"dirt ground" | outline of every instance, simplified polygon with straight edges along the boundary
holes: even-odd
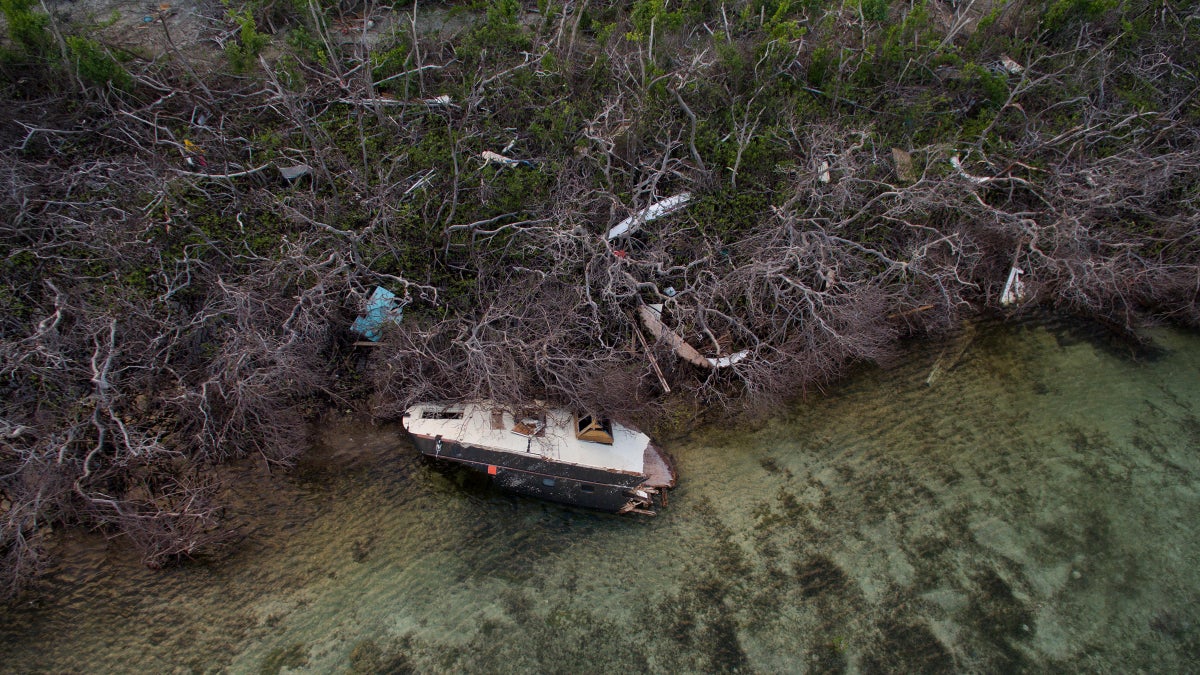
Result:
[[[169,53],[183,54],[198,69],[222,67],[221,56],[226,42],[236,39],[237,24],[228,18],[228,8],[218,0],[164,0],[160,2],[141,0],[47,0],[47,6],[59,21],[73,32],[87,33],[109,47],[128,50],[150,60]],[[341,17],[330,17],[330,38],[342,45],[360,43],[370,48],[393,43],[398,33],[412,32],[414,9],[397,10],[389,7],[378,7]],[[449,38],[466,29],[475,18],[470,12],[455,12],[441,5],[432,7],[421,6],[416,9],[417,32],[425,39]],[[269,31],[269,27],[260,26],[258,30]]]
[[[236,39],[237,24],[228,18],[228,7],[219,0],[45,0],[48,8],[73,32],[86,33],[109,47],[128,50],[150,60],[172,52],[185,56],[196,70],[220,69],[224,65],[221,58],[226,42]],[[355,13],[330,18],[330,38],[342,45],[360,44],[372,48],[393,43],[399,33],[411,33],[415,18],[416,30],[422,39],[449,39],[467,29],[478,18],[475,13],[439,4],[414,2],[411,6],[400,8],[367,5]],[[965,36],[974,32],[979,21],[993,9],[995,0],[968,0],[957,4],[935,2],[930,8],[948,33]],[[536,23],[539,15],[531,12],[525,16],[526,23]],[[259,30],[269,32],[271,27],[259,25]]]
[[[205,61],[221,53],[223,43],[234,34],[233,24],[225,19],[225,9],[218,0],[198,0],[151,2],[143,0],[48,0],[47,5],[59,20],[73,31],[88,32],[96,39],[110,47],[129,50],[150,59],[174,50]]]

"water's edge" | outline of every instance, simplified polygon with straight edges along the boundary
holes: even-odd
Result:
[[[142,570],[118,543],[97,557],[94,538],[71,550],[39,595],[5,611],[0,627],[0,668],[6,671],[395,672],[800,671],[1195,670],[1200,667],[1200,540],[1193,521],[1200,508],[1200,336],[1168,330],[1154,330],[1157,357],[1132,359],[1063,325],[981,326],[971,336],[950,345],[915,345],[895,369],[865,371],[747,432],[707,428],[667,446],[677,461],[682,483],[658,518],[638,520],[582,511],[497,493],[471,476],[419,459],[395,426],[337,425],[326,428],[297,471],[286,478],[243,482],[246,540],[225,559],[161,572]]]

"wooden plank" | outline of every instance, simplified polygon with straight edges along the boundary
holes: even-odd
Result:
[[[680,357],[693,364],[703,368],[712,368],[712,364],[684,339],[663,323],[660,312],[646,304],[638,307],[639,314],[647,328],[657,339],[661,339],[668,343]]]

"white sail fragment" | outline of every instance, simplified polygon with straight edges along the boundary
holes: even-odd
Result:
[[[288,181],[294,181],[312,172],[312,167],[302,163],[297,165],[289,167],[277,167],[282,178]]]
[[[1000,301],[1001,305],[1006,306],[1010,306],[1019,303],[1025,299],[1025,286],[1019,277],[1025,272],[1014,265],[1010,271],[1006,284],[1001,296]]]
[[[722,368],[731,366],[739,362],[749,355],[749,350],[742,350],[726,357],[714,358],[708,357],[707,360],[714,369]]]
[[[623,220],[608,231],[607,239],[611,240],[635,230],[643,224],[669,214],[685,206],[692,198],[691,194],[686,192],[657,202]]]

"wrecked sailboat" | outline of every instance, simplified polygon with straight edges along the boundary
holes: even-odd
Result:
[[[562,410],[538,408],[514,411],[486,403],[442,404],[425,403],[412,406],[404,413],[403,426],[422,455],[461,464],[490,475],[499,487],[522,494],[563,503],[616,512],[654,515],[655,497],[661,505],[666,503],[666,492],[676,484],[675,472],[667,456],[642,432],[594,415],[577,416]]]

